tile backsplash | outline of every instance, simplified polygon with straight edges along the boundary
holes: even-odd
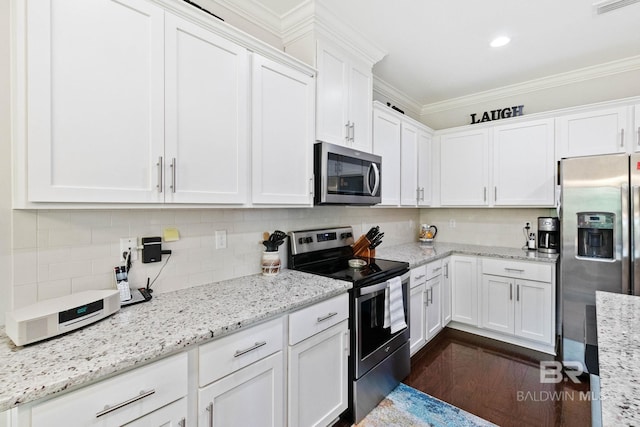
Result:
[[[344,207],[315,207],[311,209],[174,209],[150,210],[63,210],[13,211],[13,307],[17,308],[41,300],[89,289],[101,289],[114,287],[112,271],[119,262],[119,240],[123,237],[140,237],[161,236],[164,228],[173,226],[180,231],[179,241],[163,243],[163,249],[172,249],[172,254],[165,267],[166,254],[160,263],[143,264],[140,260],[134,262],[130,274],[130,284],[141,286],[161,272],[152,288],[158,292],[165,292],[237,277],[259,273],[261,254],[264,248],[261,242],[263,232],[278,229],[287,231],[327,226],[352,225],[357,236],[377,224],[385,234],[383,246],[415,241],[420,213],[418,209],[399,209]],[[215,249],[215,230],[227,230],[227,249]],[[286,260],[286,244],[281,249],[281,258]]]

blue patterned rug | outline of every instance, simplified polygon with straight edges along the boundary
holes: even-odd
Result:
[[[410,426],[449,427],[486,427],[495,425],[483,419],[401,383],[398,387],[393,390],[382,402],[359,423],[356,427],[406,427]]]

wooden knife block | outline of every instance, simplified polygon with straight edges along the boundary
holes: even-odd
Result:
[[[362,235],[352,246],[354,256],[366,258],[375,258],[375,249],[369,249],[371,242],[367,239],[365,235]]]

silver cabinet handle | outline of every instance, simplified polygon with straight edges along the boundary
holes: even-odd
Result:
[[[441,271],[443,269],[440,267],[436,268],[433,270],[433,274],[434,273]]]
[[[104,409],[96,413],[96,419],[103,416],[123,407],[140,400],[156,393],[155,388],[147,391],[141,391],[138,396],[136,396],[125,401],[112,406],[106,405]]]
[[[416,276],[415,279],[416,280],[420,280],[426,276],[424,275],[418,275],[420,276]]]
[[[178,423],[178,427],[186,427],[186,419],[183,417]]]
[[[355,124],[353,121],[350,126],[350,140],[353,144],[355,141]]]
[[[506,268],[505,267],[505,271],[509,271],[513,272],[524,273],[525,271],[526,270],[522,269]]]
[[[444,265],[445,269],[445,278],[448,278],[449,276],[449,270],[448,266],[449,264],[447,263]]]
[[[160,156],[157,164],[158,168],[158,183],[156,187],[158,188],[159,193],[163,193],[163,170],[164,166],[163,162],[163,158],[164,157]]]
[[[487,200],[487,188],[485,185],[484,190],[484,199],[483,199],[485,203]]]
[[[421,193],[420,200],[423,201],[424,201],[425,190],[423,186],[420,190],[420,195]]]
[[[326,315],[321,317],[318,317],[317,319],[317,323],[319,323],[327,320],[337,315],[339,313],[335,312],[331,312]]]
[[[243,350],[238,350],[234,353],[234,357],[238,357],[245,354],[257,349],[267,344],[266,340],[261,342],[256,342],[255,344],[248,348]]]
[[[176,191],[176,158],[173,158],[172,161],[171,166],[170,164],[172,175],[172,182],[171,187],[172,193],[175,193]]]
[[[345,139],[347,143],[350,141],[350,122],[349,120],[345,126]]]
[[[210,402],[206,409],[208,413],[209,425],[211,427],[213,427],[213,402]]]
[[[637,136],[638,146],[640,146],[640,125],[637,130]]]
[[[520,287],[520,285],[517,285],[516,300],[517,301],[519,301],[519,297],[520,291],[519,293]]]
[[[623,147],[624,147],[624,129],[625,128],[621,129],[621,141],[620,146]]]
[[[428,296],[429,294],[429,304],[433,304],[433,288],[431,288],[427,291],[429,291]]]
[[[494,201],[497,201],[497,186],[494,186]]]
[[[513,283],[509,283],[510,285],[510,300],[514,299],[513,298]]]

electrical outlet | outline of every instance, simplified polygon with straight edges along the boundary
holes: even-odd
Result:
[[[119,257],[121,262],[127,261],[123,255],[123,254],[131,250],[131,260],[133,261],[137,260],[138,256],[137,247],[137,237],[129,237],[127,238],[120,238],[120,248]]]
[[[449,228],[456,228],[456,220],[454,219],[450,219],[449,222]]]
[[[216,230],[215,233],[215,248],[218,249],[223,249],[227,248],[227,234],[226,230]]]

